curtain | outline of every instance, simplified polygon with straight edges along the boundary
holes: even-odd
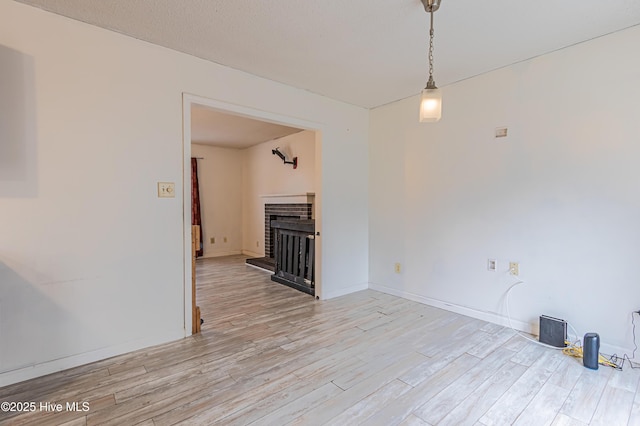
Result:
[[[200,225],[200,236],[199,234],[200,245],[196,251],[196,257],[201,257],[203,254],[203,237],[201,216],[200,201],[199,191],[198,174],[198,167],[196,158],[191,158],[191,178],[192,210],[191,208],[192,216],[192,225]]]

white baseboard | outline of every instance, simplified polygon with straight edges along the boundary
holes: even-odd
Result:
[[[477,310],[472,308],[454,304],[430,298],[412,293],[372,283],[369,287],[370,289],[393,295],[428,305],[474,318],[509,327],[509,319],[496,313]],[[511,322],[514,329],[527,333],[535,332],[532,325],[522,321],[512,320]]]
[[[359,291],[365,290],[369,288],[369,283],[361,283],[356,285],[344,288],[339,289],[331,292],[327,292],[323,291],[321,297],[324,300],[332,299],[338,297],[353,293]]]
[[[159,335],[96,350],[33,365],[5,372],[0,374],[0,387],[9,385],[68,369],[116,356],[157,345],[181,339],[185,337],[185,329],[179,329]]]
[[[538,326],[534,324],[512,319],[510,324],[508,318],[496,313],[483,311],[472,308],[438,300],[408,292],[377,284],[370,283],[368,288],[378,291],[446,310],[507,327],[512,327],[517,330],[525,333],[534,334],[538,332]],[[620,356],[623,354],[632,354],[633,348],[625,348],[601,342],[600,349],[601,353],[608,355],[616,354]],[[640,360],[634,358],[633,362],[637,364]],[[582,335],[577,337],[581,339]]]
[[[241,250],[230,250],[232,251],[216,252],[212,252],[204,254],[201,258],[213,258],[220,257],[243,254]]]
[[[265,257],[264,254],[253,252],[249,250],[243,250],[242,249],[241,254],[251,257],[257,257],[257,258],[261,257]]]

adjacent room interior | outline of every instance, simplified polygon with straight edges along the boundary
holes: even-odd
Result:
[[[316,197],[315,183],[320,180],[321,172],[316,170],[316,149],[320,149],[320,140],[315,131],[282,125],[219,111],[202,105],[191,104],[190,150],[192,162],[192,200],[198,200],[191,207],[192,212],[197,211],[197,220],[192,219],[191,224],[198,225],[198,250],[195,256],[199,259],[243,254],[246,258],[246,263],[271,274],[275,273],[276,228],[271,229],[274,221],[296,222],[305,221],[313,226],[311,235],[315,235]],[[313,269],[320,264],[310,249],[305,257],[308,279],[297,283],[292,277],[280,278],[282,282],[314,296],[321,293],[320,282],[315,282]],[[193,186],[194,178],[198,182]]]

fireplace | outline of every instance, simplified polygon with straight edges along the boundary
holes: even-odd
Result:
[[[290,204],[265,204],[265,257],[272,259],[274,256],[274,244],[275,240],[271,222],[275,220],[286,220],[290,221],[301,220],[307,220],[312,219],[312,203],[292,203]]]
[[[314,219],[314,210],[315,194],[311,192],[296,194],[272,194],[259,196],[264,200],[264,257],[253,258],[249,258],[245,261],[248,265],[274,272],[275,262],[274,256],[275,252],[275,233],[271,225],[271,221],[306,221]]]

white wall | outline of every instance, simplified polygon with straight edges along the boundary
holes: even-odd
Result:
[[[243,150],[216,147],[196,144],[191,144],[191,152],[193,157],[202,157],[198,162],[203,238],[203,258],[238,254],[242,253],[242,178]],[[211,243],[211,237],[215,238],[215,243]]]
[[[368,265],[368,111],[270,81],[10,1],[0,2],[0,46],[18,54],[26,79],[14,82],[24,88],[26,110],[20,142],[13,145],[23,152],[24,167],[9,177],[2,175],[0,207],[0,385],[185,336],[184,281],[182,93],[190,93],[223,102],[317,123],[322,132],[322,168],[332,172],[322,175],[324,232],[321,240],[324,298],[366,286]],[[176,182],[176,199],[158,199],[155,187],[158,181]]]
[[[639,76],[640,58],[637,54],[640,26],[445,87],[442,121],[435,124],[418,124],[418,98],[409,99],[376,109],[371,113],[370,214],[370,280],[374,288],[499,322],[504,321],[504,292],[515,279],[507,274],[509,260],[520,262],[520,277],[526,282],[511,292],[511,312],[517,324],[526,329],[536,329],[540,313],[567,319],[581,336],[587,332],[599,332],[606,350],[632,353],[631,312],[640,308],[637,262],[640,251],[640,166]],[[495,127],[508,126],[510,135],[505,139],[493,139]],[[499,272],[487,272],[487,258],[498,259]],[[393,262],[401,262],[404,268],[400,275],[393,272]]]
[[[264,204],[271,202],[261,196],[279,194],[299,194],[315,192],[315,174],[316,170],[315,145],[315,131],[303,131],[286,137],[256,145],[244,150],[243,182],[244,186],[243,209],[244,251],[251,255],[264,256],[264,243],[265,239],[264,228]],[[292,165],[286,164],[277,156],[272,154],[272,150],[278,146],[289,162],[294,157],[298,157],[298,166],[294,170]]]

